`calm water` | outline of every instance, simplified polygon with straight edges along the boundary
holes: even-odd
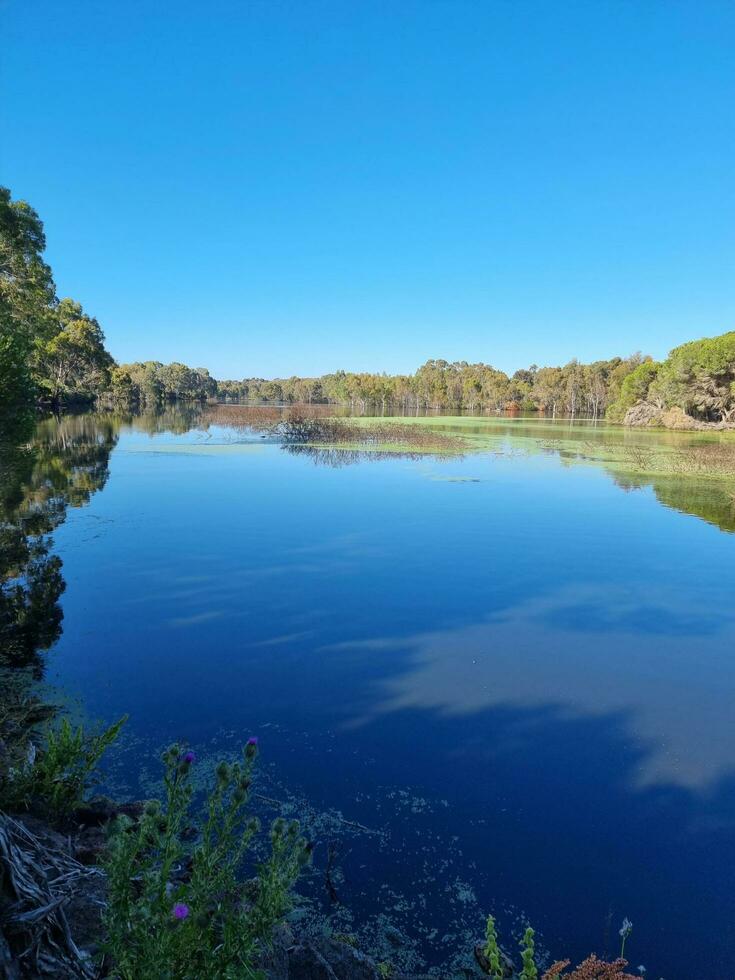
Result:
[[[712,505],[712,486],[678,478],[638,486],[601,465],[571,465],[561,442],[539,447],[535,423],[478,421],[491,440],[462,459],[358,459],[336,467],[220,425],[189,427],[183,415],[161,420],[69,419],[40,425],[33,462],[23,470],[26,518],[39,505],[55,511],[52,553],[63,560],[63,632],[45,659],[47,680],[80,704],[89,717],[110,720],[130,711],[126,742],[118,754],[116,778],[141,793],[135,774],[156,775],[155,751],[173,739],[187,739],[205,761],[255,733],[261,737],[264,794],[301,811],[319,839],[311,893],[320,898],[329,842],[341,906],[331,906],[336,928],[363,933],[397,962],[446,963],[482,932],[484,915],[495,911],[506,940],[528,919],[555,956],[615,952],[621,919],[633,919],[630,959],[665,980],[734,976],[735,738],[732,707],[735,677],[735,538],[731,514]],[[619,441],[622,434],[557,424],[559,437]]]

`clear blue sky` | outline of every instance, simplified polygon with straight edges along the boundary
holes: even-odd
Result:
[[[100,320],[117,359],[179,359],[222,376],[313,374],[337,369],[411,371],[429,356],[488,361],[508,371],[528,365],[592,359],[642,349],[658,357],[683,340],[735,328],[735,2],[710,0],[362,0],[176,0],[0,0],[0,181],[34,205],[43,217],[60,295],[72,295]]]

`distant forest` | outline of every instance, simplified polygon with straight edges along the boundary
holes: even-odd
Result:
[[[51,269],[44,260],[45,240],[42,222],[29,203],[12,200],[9,189],[0,187],[0,410],[40,405],[56,409],[79,404],[151,408],[175,401],[233,401],[263,403],[318,403],[347,404],[364,411],[451,409],[474,411],[538,411],[553,415],[587,416],[622,421],[629,408],[644,402],[659,408],[677,407],[696,418],[711,421],[735,420],[735,331],[679,346],[661,363],[639,353],[586,364],[573,360],[557,368],[532,365],[509,376],[488,364],[429,360],[410,376],[339,371],[316,378],[215,380],[205,368],[153,361],[117,364],[106,349],[101,325],[71,298],[58,299]]]

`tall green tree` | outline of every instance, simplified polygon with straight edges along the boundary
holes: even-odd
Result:
[[[49,338],[37,338],[34,347],[34,362],[38,383],[53,404],[80,399],[90,401],[110,384],[110,372],[115,362],[105,348],[103,332],[97,320],[86,315],[79,303],[67,298],[58,303],[54,312],[58,330]]]
[[[26,201],[13,201],[8,188],[0,187],[0,405],[17,406],[40,397],[55,404],[78,399],[91,400],[108,386],[110,369],[114,363],[104,346],[104,336],[97,321],[86,315],[79,304],[70,299],[58,301],[50,267],[43,258],[46,242],[42,223],[37,213]]]
[[[42,224],[36,212],[24,201],[12,201],[9,189],[0,186],[0,404],[17,404],[30,399],[33,394],[33,382],[31,372],[31,359],[35,338],[50,337],[54,329],[52,311],[55,300],[55,289],[50,268],[41,257],[46,245]]]

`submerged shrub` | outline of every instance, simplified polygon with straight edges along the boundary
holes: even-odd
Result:
[[[222,980],[258,978],[257,957],[276,924],[291,909],[291,890],[302,868],[310,861],[311,847],[299,833],[299,823],[276,820],[270,830],[270,856],[256,866],[256,878],[243,884],[246,856],[261,825],[247,810],[252,771],[257,754],[257,740],[250,739],[244,750],[242,763],[217,765],[200,832],[194,844],[187,844],[193,788],[191,778],[194,755],[174,745],[165,754],[165,803],[149,802],[138,825],[121,816],[113,828],[106,865],[109,881],[109,905],[105,914],[106,948],[112,962],[112,975],[120,980]]]

